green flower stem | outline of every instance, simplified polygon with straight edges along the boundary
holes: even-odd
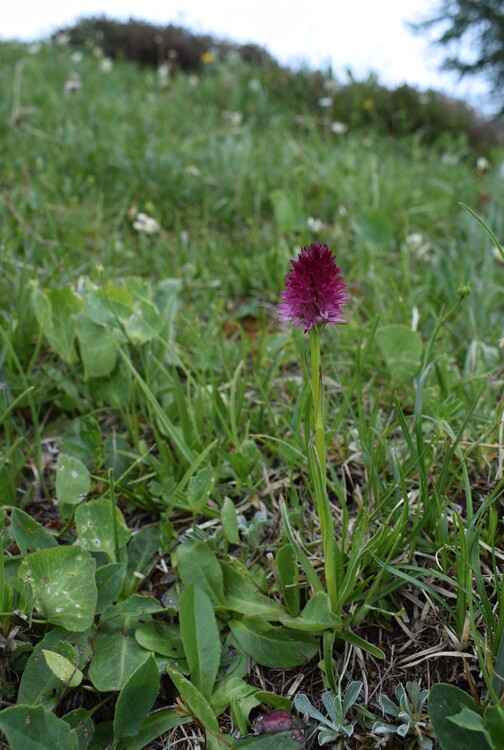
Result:
[[[310,333],[311,367],[312,406],[313,412],[313,425],[315,437],[315,445],[325,485],[326,477],[326,461],[325,438],[323,407],[323,399],[320,348],[320,332],[315,326]]]
[[[333,611],[337,613],[338,603],[336,576],[336,555],[333,519],[326,488],[326,457],[323,400],[320,346],[320,330],[315,326],[310,332],[311,373],[312,406],[313,426],[315,441],[316,460],[313,469],[313,475],[317,506],[317,513],[321,527],[322,543],[327,591]]]

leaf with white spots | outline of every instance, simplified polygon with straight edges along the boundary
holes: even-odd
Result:
[[[79,544],[88,551],[105,553],[111,562],[116,562],[116,533],[118,549],[124,548],[132,535],[127,526],[121,511],[106,496],[81,505],[77,509],[75,515]]]
[[[67,546],[40,550],[27,556],[19,567],[19,577],[30,585],[35,599],[35,607],[48,622],[74,632],[81,632],[90,627],[95,616],[97,600],[97,590],[95,580],[95,561],[88,552],[77,547]]]
[[[78,504],[84,500],[89,492],[90,488],[90,476],[87,467],[78,459],[66,454],[62,453],[58,457],[56,468],[56,495],[57,499],[60,504]]]

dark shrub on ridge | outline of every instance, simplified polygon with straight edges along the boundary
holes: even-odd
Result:
[[[277,65],[272,57],[262,48],[253,44],[240,45],[216,39],[210,35],[195,34],[181,27],[173,25],[161,26],[133,19],[126,22],[120,22],[101,16],[80,19],[74,26],[59,29],[52,37],[55,38],[62,33],[68,34],[71,45],[77,47],[90,47],[99,46],[107,57],[122,58],[137,62],[142,65],[158,65],[170,59],[180,69],[185,71],[198,70],[202,64],[202,55],[212,50],[223,56],[234,49],[244,60],[251,63]]]

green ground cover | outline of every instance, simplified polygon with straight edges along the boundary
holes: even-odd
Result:
[[[264,748],[337,747],[387,747],[502,748],[504,664],[502,478],[504,456],[502,403],[503,259],[487,231],[460,203],[476,211],[498,239],[503,237],[501,152],[489,150],[484,164],[463,135],[448,132],[427,147],[419,134],[393,139],[379,126],[360,128],[332,123],[330,103],[310,110],[295,89],[279,98],[267,71],[237,58],[209,59],[200,73],[171,75],[56,45],[0,45],[0,250],[0,520],[4,548],[0,566],[2,694],[0,728],[13,750],[56,747],[94,750],[154,747]],[[279,322],[276,308],[291,258],[316,239],[333,249],[350,293],[347,325],[323,331],[322,358],[327,457],[327,500],[335,527],[335,601],[327,597],[310,430],[309,342],[302,330]],[[354,106],[373,108],[371,98]]]

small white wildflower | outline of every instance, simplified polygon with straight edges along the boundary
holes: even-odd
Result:
[[[419,311],[418,309],[415,305],[412,310],[412,316],[411,331],[416,332],[418,327],[419,317]]]
[[[409,249],[414,251],[419,249],[422,245],[424,240],[422,234],[418,233],[410,233],[406,238],[406,243]]]
[[[55,37],[55,41],[56,45],[60,46],[64,46],[68,45],[71,39],[70,33],[66,32],[61,32]]]
[[[444,153],[441,158],[441,162],[444,164],[451,166],[456,166],[459,162],[459,158],[457,155],[448,153]]]
[[[405,238],[405,242],[409,250],[418,258],[424,258],[428,256],[432,249],[431,244],[424,237],[421,233],[416,232],[410,234]]]
[[[105,57],[100,61],[100,64],[99,66],[101,71],[105,73],[107,73],[111,71],[113,67],[113,62],[111,58]]]
[[[342,86],[336,80],[332,79],[328,79],[324,81],[324,87],[325,91],[329,94],[334,94],[341,90]]]
[[[169,83],[170,77],[170,72],[171,72],[169,63],[165,62],[158,67],[157,72],[158,81],[159,85],[163,87],[167,87]]]
[[[326,226],[322,220],[310,216],[307,220],[307,225],[309,229],[316,233],[318,233],[326,229]]]
[[[81,89],[82,83],[80,77],[76,75],[66,81],[65,85],[64,85],[63,89],[66,94],[72,94]]]
[[[345,206],[341,205],[339,205],[337,210],[338,214],[340,217],[344,217],[347,216],[348,212],[347,208]]]
[[[237,127],[241,125],[243,120],[243,113],[239,111],[224,111],[223,116],[224,120],[228,121],[231,125]]]
[[[344,134],[348,132],[349,128],[348,124],[338,121],[334,121],[331,125],[331,131],[335,134]]]
[[[72,62],[75,63],[79,63],[83,60],[83,55],[81,51],[76,51],[72,53],[71,58]]]
[[[38,54],[42,47],[42,43],[36,42],[31,44],[30,44],[27,49],[28,53],[32,55]]]
[[[492,251],[494,258],[498,261],[502,263],[504,260],[501,253],[497,247],[493,246]]]
[[[328,108],[332,106],[333,102],[333,101],[332,97],[323,97],[318,100],[318,105],[322,108]]]
[[[258,93],[262,90],[262,86],[260,81],[258,79],[254,78],[249,81],[248,86],[249,90],[254,93]]]
[[[133,223],[133,227],[138,231],[148,234],[154,234],[160,231],[160,227],[157,221],[153,218],[142,212],[136,214],[136,219]]]
[[[231,49],[226,55],[226,63],[227,63],[233,66],[241,64],[242,59],[240,53],[235,49]]]
[[[98,58],[102,58],[104,55],[103,49],[99,46],[95,46],[94,48],[93,46],[92,53],[93,55]]]
[[[490,165],[489,160],[484,157],[478,157],[476,163],[476,168],[478,172],[485,173],[489,171]]]
[[[188,83],[190,88],[194,89],[195,88],[199,85],[199,80],[198,76],[194,75],[190,75],[188,78]]]
[[[195,177],[200,176],[200,171],[197,166],[193,165],[188,165],[184,168],[184,172],[190,175]]]

